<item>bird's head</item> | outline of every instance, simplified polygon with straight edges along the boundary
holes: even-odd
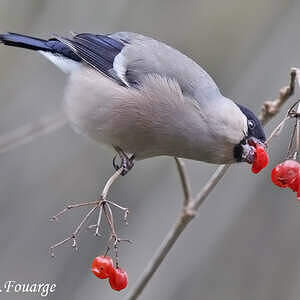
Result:
[[[234,147],[234,158],[239,162],[246,162],[250,164],[254,163],[256,156],[256,149],[258,145],[265,147],[266,137],[261,123],[253,112],[247,108],[243,106],[238,104],[238,106],[247,119],[248,129],[246,136]]]

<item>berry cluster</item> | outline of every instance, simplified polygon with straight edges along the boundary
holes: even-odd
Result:
[[[271,178],[274,184],[282,188],[286,188],[288,187],[294,191],[295,192],[297,192],[297,199],[300,200],[300,163],[295,160],[285,160],[285,161],[281,163],[274,167],[271,174]]]
[[[115,269],[113,262],[113,261],[111,257],[102,255],[103,256],[98,256],[94,258],[91,269],[94,275],[99,278],[101,279],[105,279],[109,278],[109,283],[112,289],[119,291],[127,287],[128,281],[128,277],[126,271],[125,271],[117,266]]]
[[[255,144],[256,151],[255,153],[255,157],[254,161],[252,165],[252,172],[255,174],[259,173],[261,170],[267,166],[269,160],[268,155],[266,151],[264,146],[259,144]]]

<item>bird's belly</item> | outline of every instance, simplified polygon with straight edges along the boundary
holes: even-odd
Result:
[[[233,146],[228,144],[224,150],[225,143],[210,135],[205,120],[200,118],[197,109],[191,108],[189,100],[176,103],[168,102],[171,97],[166,98],[164,103],[161,97],[159,101],[155,98],[147,99],[137,90],[124,88],[96,73],[96,77],[92,71],[78,72],[71,76],[70,83],[66,91],[64,105],[65,111],[72,127],[78,132],[88,136],[98,142],[111,146],[118,146],[126,152],[136,154],[137,160],[155,156],[168,155],[220,164],[230,162],[233,156],[232,152]]]
[[[80,104],[73,101],[65,103],[66,110],[70,123],[74,130],[91,138],[99,143],[119,147],[128,153],[135,153],[138,160],[156,156],[173,156],[202,161],[219,164],[228,163],[232,162],[232,150],[226,152],[224,149],[220,148],[220,144],[217,140],[205,138],[199,134],[196,136],[189,133],[186,127],[179,128],[177,123],[172,125],[171,120],[168,121],[168,127],[167,131],[162,123],[160,129],[154,120],[149,124],[145,125],[133,114],[129,115],[129,111],[124,111],[105,109],[105,107],[88,110],[82,108]]]
[[[175,125],[173,129],[171,123],[168,124],[168,133],[165,132],[163,128],[158,128],[154,124],[147,126],[142,125],[139,120],[134,118],[134,116],[128,116],[128,112],[123,114],[119,112],[103,110],[99,109],[95,117],[95,110],[89,111],[85,111],[81,108],[76,109],[73,102],[72,109],[67,109],[68,118],[74,130],[95,140],[96,142],[110,146],[118,146],[126,152],[135,154],[137,160],[158,156],[173,156],[202,161],[219,164],[227,163],[231,163],[232,152],[226,153],[217,142],[218,141],[203,139],[199,136],[191,139],[188,133],[186,137],[184,133],[187,128],[179,128]]]

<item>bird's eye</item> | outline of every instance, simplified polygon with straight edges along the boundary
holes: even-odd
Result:
[[[254,129],[255,125],[255,122],[253,120],[249,120],[248,122],[248,126],[250,129]]]

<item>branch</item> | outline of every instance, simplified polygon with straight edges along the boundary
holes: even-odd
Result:
[[[231,164],[226,164],[228,165],[222,165],[217,168],[217,169],[202,189],[195,197],[195,198],[191,203],[191,209],[195,210],[196,211],[204,201],[209,194],[221,179],[225,174],[228,169],[229,169],[230,165]]]
[[[84,207],[89,206],[93,206],[85,215],[80,223],[72,234],[63,240],[51,246],[49,250],[52,257],[54,257],[54,250],[58,247],[63,245],[72,240],[72,247],[76,250],[78,250],[78,242],[77,240],[81,229],[87,222],[97,209],[99,210],[97,224],[91,225],[87,227],[91,229],[95,227],[95,235],[100,236],[99,232],[102,215],[102,210],[106,218],[108,224],[110,228],[111,234],[109,241],[114,240],[114,245],[116,257],[116,265],[118,266],[119,260],[118,262],[117,249],[118,248],[117,244],[124,240],[119,238],[116,232],[114,219],[110,205],[115,206],[123,211],[124,211],[124,220],[126,220],[128,213],[128,209],[121,206],[111,201],[107,200],[107,196],[112,184],[116,181],[123,171],[123,168],[121,167],[108,179],[98,200],[94,201],[68,205],[62,210],[54,216],[49,219],[53,221],[57,221],[60,216],[64,215],[68,211],[74,208]],[[110,248],[109,244],[108,246],[107,253]]]
[[[183,209],[176,222],[168,233],[157,251],[149,262],[134,288],[132,290],[127,296],[126,300],[133,300],[137,299],[144,289],[178,238],[192,219],[196,216],[196,212],[212,190],[224,176],[230,165],[223,165],[219,166],[199,193],[193,198],[191,196],[191,191],[190,184],[185,169],[184,163],[180,158],[175,158],[184,193]],[[263,125],[267,124],[280,110],[283,104],[294,94],[296,77],[298,70],[293,67],[290,74],[290,84],[280,89],[279,97],[272,101],[265,101],[262,108],[259,118]]]
[[[290,81],[289,85],[282,87],[279,92],[279,97],[276,99],[272,101],[265,101],[262,107],[260,116],[259,117],[263,125],[264,125],[280,111],[280,109],[285,102],[294,94],[295,87],[297,74],[297,70],[296,68],[292,68],[290,74]]]
[[[7,152],[16,148],[19,146],[26,144],[38,137],[57,130],[62,127],[66,124],[66,119],[62,113],[58,111],[58,113],[51,115],[43,116],[38,120],[28,124],[26,124],[12,131],[0,136],[0,154]]]
[[[182,159],[176,157],[174,158],[176,163],[180,178],[183,191],[184,195],[183,207],[186,208],[188,205],[191,198],[192,190],[191,191],[191,186],[187,173],[185,165]]]

